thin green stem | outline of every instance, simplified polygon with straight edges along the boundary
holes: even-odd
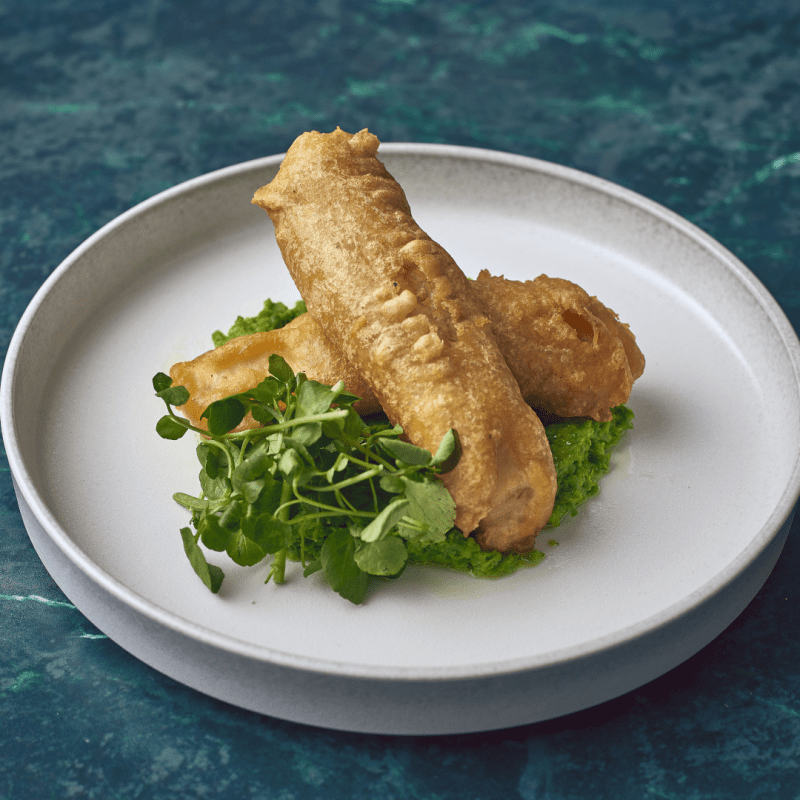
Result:
[[[342,481],[338,483],[319,487],[314,485],[313,489],[319,492],[328,491],[332,491],[336,492],[343,488],[356,484],[365,480],[369,480],[376,475],[384,471],[382,466],[371,468],[369,471]]]
[[[287,550],[284,548],[276,553],[274,557],[270,571],[265,581],[267,584],[271,578],[276,584],[283,584],[285,581],[285,571],[287,555]]]
[[[347,415],[347,409],[342,409],[335,411],[331,411],[318,414],[295,418],[281,423],[277,423],[273,425],[260,427],[255,430],[258,435],[267,435],[284,431],[298,425],[314,422],[330,420],[341,418]],[[230,432],[216,437],[217,439],[237,440],[253,434],[249,431]],[[207,432],[201,431],[207,435]]]
[[[234,459],[230,447],[212,438],[209,438],[203,443],[221,450],[225,455],[228,474],[228,479],[232,478],[234,467]]]
[[[313,512],[292,518],[290,524],[304,522],[315,519],[324,519],[333,516],[374,518],[375,514],[368,512],[350,512],[339,509],[334,509],[333,511]]]
[[[340,492],[337,492],[335,496],[337,500],[342,507],[346,506],[352,511],[356,510],[354,505]]]

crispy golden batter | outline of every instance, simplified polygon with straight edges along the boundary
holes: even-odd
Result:
[[[295,372],[305,372],[309,378],[331,385],[343,379],[348,392],[362,397],[367,395],[370,399],[366,405],[362,400],[354,407],[361,413],[370,413],[381,409],[363,378],[325,337],[316,321],[308,314],[304,314],[277,330],[238,337],[187,362],[181,362],[172,366],[169,374],[175,384],[185,386],[190,394],[190,400],[180,408],[193,425],[206,429],[207,425],[200,415],[212,402],[249,389],[261,382],[269,374],[269,356],[274,353],[282,356]],[[249,415],[236,430],[255,427],[256,423]]]
[[[415,224],[403,191],[376,157],[379,139],[365,130],[352,136],[339,129],[330,134],[305,133],[292,144],[274,181],[257,191],[253,201],[269,213],[284,260],[309,310],[332,342],[363,375],[391,420],[401,424],[410,441],[433,451],[449,428],[457,429],[464,453],[457,468],[443,478],[457,505],[456,525],[467,534],[479,527],[478,540],[487,549],[524,551],[532,548],[536,534],[548,521],[555,497],[556,478],[550,449],[540,420],[524,401],[468,282],[451,257]]]
[[[629,328],[611,310],[571,282],[542,275],[532,281],[519,282],[492,276],[484,270],[471,286],[491,324],[498,345],[526,400],[539,414],[555,417],[590,417],[602,422],[611,418],[610,408],[628,401],[633,383],[643,373],[644,359]],[[380,404],[366,381],[329,340],[311,314],[304,314],[281,330],[240,337],[185,364],[174,365],[170,375],[188,388],[193,398],[183,409],[196,426],[206,404],[254,385],[268,373],[268,358],[272,352],[282,355],[296,372],[301,371],[312,379],[329,385],[343,379],[348,391],[362,398],[355,406],[362,415],[381,411]]]
[[[574,283],[542,275],[532,281],[520,282],[492,276],[484,270],[473,285],[475,293],[489,318],[499,347],[520,387],[524,398],[538,411],[561,417],[590,417],[599,421],[611,420],[611,407],[627,402],[634,382],[644,371],[644,359],[629,328],[618,320],[617,315]]]

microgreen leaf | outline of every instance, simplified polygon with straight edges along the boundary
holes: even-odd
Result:
[[[240,530],[233,533],[227,547],[226,551],[230,558],[237,564],[241,566],[252,566],[260,562],[266,556],[266,551],[250,539],[245,536],[243,532]]]
[[[303,576],[307,577],[322,569],[322,563],[321,559],[317,559],[305,566],[303,572]]]
[[[242,533],[267,553],[274,554],[286,548],[290,542],[291,528],[287,523],[277,519],[270,513],[264,513],[253,519],[242,522]]]
[[[364,572],[372,575],[385,576],[394,576],[401,572],[405,566],[408,556],[407,550],[402,540],[396,537],[388,537],[378,541],[368,542],[363,541],[355,548],[354,559],[359,568]]]
[[[432,457],[430,453],[426,450],[404,441],[392,438],[381,437],[377,439],[378,444],[391,456],[406,464],[414,466],[427,466],[431,461]]]
[[[246,406],[235,396],[216,401],[209,405],[200,416],[208,420],[208,432],[216,436],[220,436],[226,434],[238,425],[247,413]]]
[[[187,527],[180,530],[185,552],[194,571],[212,593],[217,593],[221,586],[224,576],[222,569],[214,565],[208,564],[204,555],[190,529]]]
[[[401,535],[411,538],[423,537],[423,541],[441,541],[446,533],[452,528],[455,518],[455,503],[450,494],[441,482],[435,479],[426,479],[418,482],[404,476],[403,480],[406,485],[405,495],[409,504],[407,514],[417,524],[405,526],[401,520],[399,527]]]
[[[185,493],[177,492],[173,494],[173,499],[181,505],[191,510],[206,510],[209,505],[209,500],[205,499],[199,499]]]
[[[380,478],[379,485],[383,490],[391,494],[399,494],[405,490],[405,482],[400,478],[394,475],[389,474],[385,474]]]
[[[336,459],[330,468],[325,472],[328,483],[333,483],[336,473],[347,468],[348,460],[344,453],[338,452]]]
[[[227,473],[217,473],[216,477],[211,478],[205,470],[201,470],[199,476],[201,486],[204,496],[210,500],[221,500],[231,494],[231,484],[227,477]]]
[[[321,551],[321,562],[327,579],[332,589],[348,600],[356,604],[361,603],[365,597],[368,581],[368,575],[359,568],[354,559],[355,547],[355,540],[347,529],[337,529],[326,540]]]
[[[224,453],[218,448],[210,445],[202,441],[196,448],[196,453],[199,461],[208,477],[214,479],[218,476],[221,467],[223,469],[227,468],[227,459]]]
[[[360,539],[365,542],[373,542],[378,540],[384,538],[391,529],[401,519],[409,504],[408,500],[404,498],[397,498],[384,508],[360,533]]]
[[[316,421],[298,425],[292,428],[292,439],[297,442],[301,443],[307,447],[317,442],[322,435],[323,429],[320,422]]]
[[[168,388],[172,385],[173,381],[171,377],[163,372],[159,372],[152,378],[152,383],[154,390],[158,393]]]
[[[232,538],[232,532],[222,527],[218,518],[214,513],[202,512],[197,526],[197,530],[204,545],[210,549],[220,552],[226,550]]]
[[[453,429],[449,429],[441,441],[439,446],[430,463],[430,466],[437,467],[439,472],[444,473],[451,471],[457,464],[460,459],[462,452],[459,438],[457,432]]]
[[[288,384],[294,381],[295,376],[293,371],[284,358],[276,354],[272,354],[269,358],[269,373],[282,382]]]
[[[157,396],[164,400],[167,404],[174,406],[180,406],[186,403],[189,399],[190,395],[188,390],[182,386],[171,386],[169,387],[157,392]]]
[[[229,531],[233,532],[239,529],[241,520],[243,515],[242,504],[237,500],[232,500],[224,509],[219,518],[219,523],[221,527]]]
[[[156,425],[156,431],[162,438],[170,440],[177,440],[184,436],[187,430],[186,424],[169,415],[165,415],[160,418]]]
[[[303,467],[303,461],[296,449],[286,449],[277,461],[279,471],[289,479],[297,472],[301,471]]]
[[[283,391],[283,385],[281,381],[277,380],[273,377],[267,377],[248,393],[257,401],[269,405],[275,404]]]
[[[242,462],[234,470],[231,481],[234,490],[240,492],[248,503],[252,504],[256,503],[267,482],[273,483],[272,476],[267,472],[274,463],[274,459],[268,455],[264,448],[254,451]]]
[[[326,412],[337,398],[339,393],[331,387],[312,380],[306,380],[299,388],[297,392],[297,416],[309,416]]]
[[[365,427],[364,423],[356,411],[352,407],[348,409],[347,417],[345,417],[343,433],[348,438],[354,439],[362,435]]]

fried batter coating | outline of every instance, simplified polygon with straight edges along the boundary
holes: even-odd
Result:
[[[330,134],[305,133],[292,144],[274,181],[256,192],[253,202],[265,209],[272,219],[282,256],[309,310],[334,345],[362,373],[391,421],[401,425],[410,441],[433,452],[449,428],[458,430],[463,452],[458,466],[443,478],[457,505],[456,525],[466,534],[478,528],[477,538],[483,548],[523,552],[532,549],[536,535],[549,519],[557,487],[551,451],[541,421],[525,402],[467,280],[452,258],[415,224],[402,189],[376,157],[379,140],[365,129],[353,136],[339,129]]]
[[[611,408],[628,400],[634,382],[644,371],[644,359],[628,326],[619,321],[616,314],[575,284],[565,280],[542,275],[531,281],[516,281],[492,276],[484,269],[472,287],[490,321],[498,344],[525,398],[538,412],[561,417],[590,417],[598,421],[611,420]]]
[[[281,355],[295,372],[305,372],[308,377],[331,385],[342,379],[349,393],[372,398],[368,406],[361,401],[354,406],[361,413],[371,413],[381,409],[369,387],[359,373],[324,336],[317,322],[308,314],[302,314],[281,329],[234,338],[220,347],[209,351],[188,362],[181,362],[172,366],[169,373],[175,385],[184,385],[190,393],[190,400],[179,408],[194,426],[207,429],[207,423],[200,415],[212,402],[254,387],[269,374],[269,358],[272,353]],[[249,414],[236,430],[246,429],[257,425]]]
[[[499,348],[520,387],[524,399],[542,417],[590,417],[600,422],[611,419],[610,408],[628,401],[634,381],[642,375],[645,361],[628,326],[620,322],[615,313],[574,283],[542,275],[531,281],[515,281],[492,276],[484,269],[471,287],[490,323]],[[311,314],[303,314],[281,330],[241,337],[188,363],[174,366],[173,378],[189,388],[193,399],[184,409],[194,425],[205,404],[250,387],[267,375],[270,352],[281,354],[296,372],[302,371],[310,378],[329,385],[343,379],[348,390],[362,399],[354,406],[362,415],[382,411],[379,402],[362,376],[330,341]]]

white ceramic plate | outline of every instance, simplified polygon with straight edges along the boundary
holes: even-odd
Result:
[[[270,220],[249,199],[278,169],[281,156],[245,163],[184,183],[136,207],[97,232],[55,271],[24,314],[9,351],[1,385],[3,434],[25,522],[43,562],[70,599],[111,638],[157,669],[205,693],[266,714],[333,728],[391,733],[445,733],[495,728],[542,720],[604,701],[656,677],[700,649],[736,617],[764,582],[783,544],[800,486],[800,405],[798,340],[779,308],[755,277],[723,247],[671,212],[629,191],[570,169],[512,155],[449,146],[385,144],[379,154],[404,187],[419,224],[474,277],[481,267],[519,280],[545,273],[574,280],[618,312],[636,334],[648,364],[630,399],[636,424],[616,453],[600,494],[553,534],[559,546],[541,544],[548,557],[539,567],[489,582],[433,569],[411,569],[355,607],[329,590],[318,575],[305,580],[292,568],[285,586],[263,585],[266,566],[243,570],[211,554],[227,573],[222,591],[215,597],[196,578],[185,558],[179,533],[188,515],[170,499],[174,491],[196,492],[198,468],[190,438],[168,443],[153,432],[163,404],[152,395],[151,376],[209,348],[211,330],[228,327],[238,314],[254,314],[266,297],[292,302],[299,297],[277,251]]]

